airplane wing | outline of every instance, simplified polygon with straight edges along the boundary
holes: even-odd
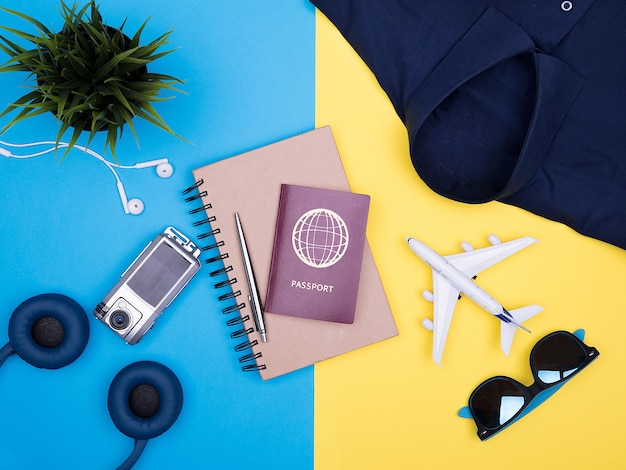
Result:
[[[451,284],[440,274],[433,270],[433,289],[434,315],[433,322],[434,326],[433,333],[433,348],[432,355],[435,362],[441,367],[441,360],[452,318],[459,295],[459,290]]]
[[[530,245],[538,241],[531,237],[524,237],[518,239],[490,246],[484,248],[443,257],[462,272],[469,277],[473,277],[485,269]]]

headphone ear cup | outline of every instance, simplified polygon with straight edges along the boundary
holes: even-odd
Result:
[[[59,294],[50,293],[32,297],[21,303],[14,311],[9,322],[8,333],[11,346],[16,354],[29,363],[39,368],[52,369],[57,369],[68,365],[75,361],[83,352],[89,339],[89,322],[85,312],[79,304],[69,297]]]
[[[127,366],[115,376],[109,388],[108,401],[108,407],[111,418],[118,429],[124,434],[137,440],[146,440],[159,436],[172,426],[181,412],[183,401],[183,393],[181,384],[175,374],[167,367],[159,363],[151,361],[140,361]]]

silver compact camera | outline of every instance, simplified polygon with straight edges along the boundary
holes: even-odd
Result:
[[[201,265],[199,259],[200,249],[179,231],[170,226],[149,243],[122,275],[119,281],[94,310],[94,315],[129,344],[135,345],[154,324],[159,315],[163,312],[197,272]]]

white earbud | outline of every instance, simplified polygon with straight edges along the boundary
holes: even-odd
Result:
[[[127,209],[129,213],[133,215],[137,215],[141,214],[144,210],[144,204],[142,200],[138,198],[134,198],[127,202]]]
[[[118,192],[121,200],[124,211],[127,214],[138,215],[142,213],[144,209],[144,204],[140,199],[136,198],[128,199],[122,182],[118,179],[117,186]]]
[[[138,163],[132,166],[134,168],[145,168],[149,167],[156,166],[156,171],[158,176],[162,178],[169,178],[173,173],[173,168],[166,157],[165,159],[161,159],[143,162]]]
[[[74,147],[99,160],[105,164],[113,174],[117,183],[117,188],[125,214],[140,215],[144,210],[144,204],[141,199],[135,198],[128,200],[124,187],[115,169],[139,169],[151,167],[156,167],[156,172],[158,176],[165,179],[171,177],[174,171],[173,167],[166,158],[137,163],[133,165],[122,165],[109,161],[94,151],[85,147],[75,144]],[[19,148],[45,145],[50,147],[39,152],[27,155],[16,155],[6,148],[0,147],[0,155],[9,158],[20,158],[25,159],[40,156],[54,151],[60,148],[67,148],[69,144],[62,142],[55,142],[47,141],[23,144],[13,144],[0,141],[0,145]]]
[[[156,169],[157,175],[164,179],[172,176],[174,169],[173,171],[173,167],[169,162],[166,162],[159,164]]]

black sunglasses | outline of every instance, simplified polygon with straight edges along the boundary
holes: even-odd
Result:
[[[499,376],[488,379],[479,385],[470,396],[468,406],[459,410],[459,416],[466,418],[473,418],[478,428],[478,437],[482,440],[486,440],[533,410],[558,390],[562,385],[596,359],[599,353],[594,347],[590,347],[583,343],[584,330],[577,330],[574,334],[564,331],[557,331],[549,334],[537,342],[530,354],[530,365],[534,380],[532,385],[526,386],[509,377]]]

